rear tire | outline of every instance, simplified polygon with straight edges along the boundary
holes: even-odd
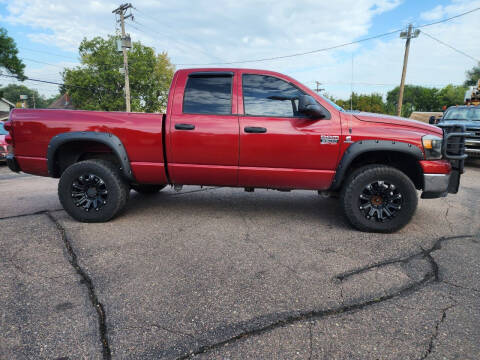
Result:
[[[140,184],[133,184],[132,183],[131,188],[137,192],[143,194],[153,194],[157,193],[167,186],[165,185],[160,185]]]
[[[396,168],[380,165],[369,165],[358,169],[349,176],[343,187],[340,198],[342,209],[349,223],[358,230],[369,232],[391,233],[403,228],[411,219],[417,207],[418,199],[415,187],[409,177]]]
[[[121,211],[127,202],[129,193],[129,189],[128,185],[122,177],[118,168],[109,161],[97,159],[80,161],[68,167],[61,176],[58,186],[58,193],[61,204],[69,215],[76,220],[83,222],[105,222],[111,219]]]

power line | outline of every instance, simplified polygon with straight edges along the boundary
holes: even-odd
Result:
[[[41,53],[58,57],[64,57],[62,58],[72,59],[78,61],[78,58],[75,58],[71,56],[62,55],[57,53],[53,53],[51,52],[34,49],[29,48],[25,47],[17,47],[20,49],[29,51],[34,52]]]
[[[254,59],[250,60],[245,60],[226,62],[211,63],[199,64],[175,64],[181,66],[190,66],[225,65],[247,63],[254,62],[258,62],[282,59],[306,55],[316,53],[327,51],[351,45],[383,37],[397,33],[403,30],[401,28],[396,30],[381,34],[354,41],[336,45],[319,49],[309,51],[305,52],[297,53],[286,55],[267,58]]]
[[[81,89],[98,92],[99,91],[106,93],[115,93],[116,95],[116,92],[108,91],[106,89],[98,87],[88,87],[76,85],[69,85],[52,81],[30,78],[27,77],[25,80],[21,80],[21,79],[14,75],[0,74],[0,76],[5,77],[12,78],[23,82],[24,81],[29,81],[47,84],[62,86],[64,86],[68,88],[76,88]]]
[[[393,31],[358,40],[325,48],[304,52],[268,58],[235,61],[198,64],[190,63],[192,64],[174,64],[180,66],[199,66],[240,64],[243,63],[267,61],[287,58],[306,55],[335,49],[383,37],[402,31],[401,28]],[[458,14],[454,16],[437,21],[417,26],[417,28],[423,28],[428,27],[449,21],[469,14],[480,10],[480,6],[471,10]],[[68,56],[50,52],[23,47],[19,47],[21,49],[70,59],[79,60],[75,58]],[[452,46],[441,41],[426,33],[425,35],[459,53],[468,57],[473,60],[478,61],[479,60],[467,54],[460,50],[456,49]],[[23,60],[47,65],[62,68],[61,66],[28,58],[23,58]],[[158,21],[157,20],[137,8],[133,8],[144,16],[152,20]],[[152,31],[154,30],[132,18],[134,23]],[[135,29],[148,35],[147,32],[137,27],[132,25]],[[166,34],[161,34],[164,36],[171,37]]]
[[[206,63],[202,64],[175,64],[181,66],[200,66],[223,65],[240,64],[245,63],[266,61],[282,59],[306,55],[316,53],[332,50],[343,47],[364,42],[388,36],[402,31],[404,29],[399,29],[358,40],[337,45],[305,52],[297,53],[286,55],[274,57],[248,60],[232,61],[228,62]],[[449,21],[453,19],[461,17],[474,12],[480,10],[480,7],[461,13],[451,17],[430,23],[424,24],[417,27],[418,28],[423,28],[435,25]]]
[[[23,81],[30,81],[43,83],[55,85],[63,86],[64,84],[51,81],[37,79],[29,78],[28,77]],[[14,75],[0,74],[0,76],[11,78],[13,78],[17,80],[22,81],[21,79]]]
[[[195,47],[185,41],[171,35],[165,33],[161,33],[154,29],[137,21],[136,19],[131,20],[137,25],[138,25],[148,30],[157,35],[158,35],[171,39],[173,42],[187,50],[190,50]],[[150,33],[136,26],[132,25],[132,27],[141,32],[151,37]],[[213,54],[205,52],[201,47],[196,47],[196,51],[200,52],[204,54],[209,57]],[[139,12],[140,11],[136,8],[133,9]],[[141,14],[145,14],[142,11]],[[178,64],[174,64],[172,65],[176,65]]]
[[[430,23],[429,23],[422,25],[416,27],[418,28],[422,28],[431,26],[446,22],[456,18],[458,18],[474,12],[480,10],[480,7],[478,7],[471,10],[458,14],[448,18],[437,21]]]
[[[64,67],[62,66],[49,63],[33,59],[27,58],[21,58],[21,60],[28,61],[41,64],[47,65],[64,69]]]
[[[477,62],[480,62],[480,60],[468,54],[463,51],[456,48],[440,40],[429,34],[424,31],[422,31],[423,34],[430,38],[447,47],[469,58]]]

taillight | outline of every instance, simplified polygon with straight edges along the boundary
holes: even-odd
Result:
[[[4,123],[4,129],[9,132],[7,133],[9,134],[5,135],[5,142],[9,145],[14,146],[13,133],[13,122],[11,119],[12,111],[10,114],[9,120]]]
[[[4,126],[5,130],[10,132],[13,128],[12,123],[11,121],[8,121],[4,123]]]

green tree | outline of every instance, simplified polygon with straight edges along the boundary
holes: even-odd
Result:
[[[346,100],[342,100],[338,99],[333,101],[345,109],[350,109],[351,105],[354,110],[358,110],[367,112],[378,113],[386,113],[385,104],[383,100],[382,95],[377,93],[368,94],[358,94],[354,92],[350,98]]]
[[[404,89],[402,112],[402,116],[407,117],[414,111],[439,111],[441,106],[437,94],[439,89],[413,85],[406,85]],[[399,87],[397,87],[387,93],[386,101],[387,99],[386,108],[389,113],[394,114],[397,107],[399,90]]]
[[[0,92],[4,98],[15,104],[20,101],[20,95],[28,95],[27,103],[28,107],[33,109],[34,105],[35,100],[35,108],[45,108],[57,97],[50,98],[48,99],[38,93],[38,91],[29,88],[23,85],[14,84],[10,84],[2,88],[0,88]]]
[[[467,78],[464,83],[465,86],[473,86],[477,85],[478,81],[480,78],[480,62],[479,64],[466,72]]]
[[[4,28],[0,28],[0,67],[2,67],[12,74],[17,76],[21,80],[25,80],[24,70],[25,66],[22,62],[18,57],[18,50],[16,46],[15,42],[13,38],[9,37],[7,32]]]
[[[409,117],[413,111],[441,111],[443,105],[449,106],[459,104],[463,104],[466,87],[459,85],[453,85],[451,84],[441,89],[432,88],[420,86],[406,85],[404,92],[404,101],[402,107],[402,116]],[[354,93],[352,97],[346,100],[336,99],[329,96],[330,99],[345,109],[350,109],[350,101],[352,101],[353,109],[370,112],[392,114],[396,114],[398,98],[399,87],[397,87],[387,93],[386,102],[384,102],[381,94],[374,93],[369,95],[358,94]]]
[[[90,40],[84,39],[80,45],[79,50],[82,65],[72,69],[66,69],[63,73],[64,84],[61,92],[68,92],[75,107],[79,109],[117,111],[125,111],[124,82],[124,76],[119,69],[123,67],[123,55],[117,51],[116,43],[117,37],[110,36],[106,39],[97,36]],[[131,101],[132,111],[153,112],[159,112],[165,110],[169,87],[175,70],[166,53],[155,54],[154,49],[143,45],[139,42],[134,42],[129,52],[129,68]]]
[[[446,106],[448,107],[454,105],[460,105],[464,103],[464,99],[467,88],[464,86],[454,85],[450,84],[438,91],[437,96],[440,107]]]

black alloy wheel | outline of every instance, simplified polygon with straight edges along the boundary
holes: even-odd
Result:
[[[383,165],[367,165],[356,170],[345,180],[341,194],[341,205],[344,213],[350,224],[361,231],[390,233],[399,230],[409,222],[415,213],[418,201],[416,189],[411,179],[401,171],[395,168]]]
[[[107,160],[94,159],[83,161],[73,164],[66,169],[61,176],[58,187],[58,192],[60,200],[64,208],[70,216],[79,221],[86,222],[104,222],[109,220],[115,216],[125,205],[128,199],[129,187],[122,177],[117,166]]]
[[[89,173],[88,174],[80,175],[77,179],[72,182],[71,195],[74,200],[76,206],[83,208],[83,210],[87,212],[91,210],[99,211],[103,206],[107,204],[108,192],[105,182],[99,176]]]
[[[367,220],[378,221],[382,222],[392,220],[402,208],[403,201],[403,197],[397,187],[392,183],[381,180],[377,181],[367,185],[359,196],[360,203],[359,210],[361,210]]]

